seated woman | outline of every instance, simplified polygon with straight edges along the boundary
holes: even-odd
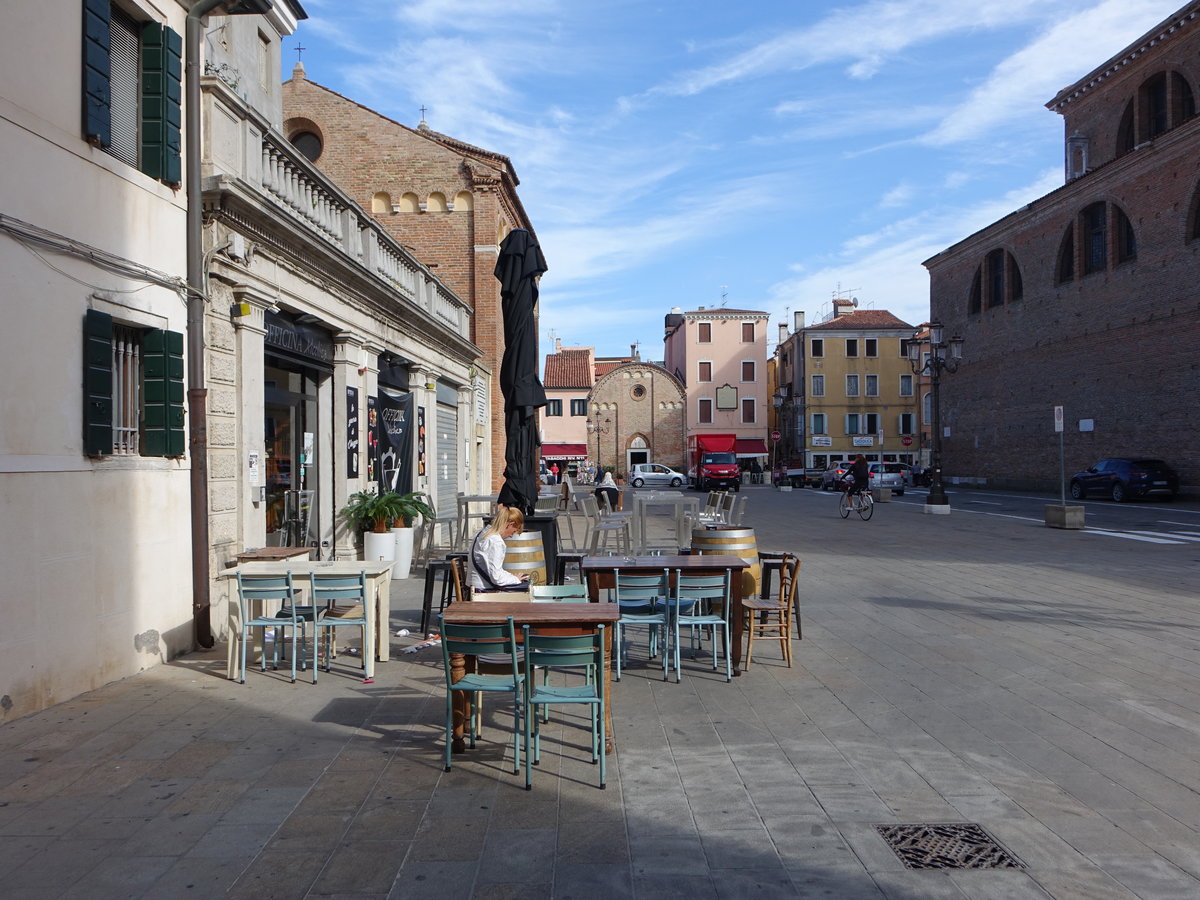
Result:
[[[503,569],[507,546],[504,540],[522,532],[524,524],[524,516],[520,510],[499,503],[491,524],[481,529],[473,539],[467,565],[468,583],[475,589],[485,591],[528,591],[528,574],[518,576]]]
[[[609,504],[609,508],[615,511],[618,507],[618,503],[619,491],[613,478],[611,471],[605,471],[603,477],[603,479],[597,483],[594,493],[599,501],[601,493],[606,493]]]

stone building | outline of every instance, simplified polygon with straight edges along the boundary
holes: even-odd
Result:
[[[499,281],[493,276],[500,243],[513,228],[533,229],[516,191],[519,181],[509,158],[436,133],[423,120],[416,129],[407,127],[307,79],[303,65],[297,64],[283,89],[284,131],[293,144],[362,206],[370,210],[376,221],[421,261],[436,269],[440,281],[468,302],[471,311],[470,338],[482,352],[481,367],[491,374],[490,390],[479,389],[493,422],[503,422],[503,396],[497,384],[504,347]],[[473,446],[485,452],[486,469],[472,476],[474,493],[495,492],[499,487],[504,466],[503,429],[497,428],[486,442],[481,427],[469,435]]]
[[[1196,423],[1200,405],[1200,119],[1195,115],[1200,79],[1200,2],[1191,2],[1119,53],[1058,93],[1046,106],[1064,117],[1065,184],[925,261],[931,277],[931,316],[964,340],[962,366],[941,381],[944,464],[949,480],[974,480],[1016,488],[1058,489],[1059,443],[1054,430],[1054,406],[1064,407],[1067,474],[1106,456],[1160,456],[1178,470],[1185,485],[1195,486],[1200,478]]]

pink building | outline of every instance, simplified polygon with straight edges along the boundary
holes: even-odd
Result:
[[[738,439],[737,452],[741,458],[757,457],[765,464],[767,454],[769,386],[767,368],[767,331],[769,316],[766,312],[721,307],[684,312],[675,307],[665,318],[664,366],[687,387],[686,434],[709,433],[734,433]]]

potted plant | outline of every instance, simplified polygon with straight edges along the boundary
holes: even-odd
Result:
[[[428,495],[424,492],[410,492],[403,494],[391,492],[391,499],[388,507],[392,525],[391,531],[395,544],[395,563],[392,570],[393,579],[405,579],[410,575],[414,543],[414,531],[412,527],[414,520],[420,517],[426,520],[432,520],[436,513],[427,501]]]
[[[348,505],[340,511],[340,515],[355,532],[364,532],[364,559],[395,561],[396,540],[390,530],[392,523],[402,518],[401,495],[391,491],[379,493],[360,491],[350,496]]]

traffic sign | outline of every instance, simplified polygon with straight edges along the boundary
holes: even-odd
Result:
[[[778,442],[781,438],[781,432],[777,430],[770,431],[770,440]]]
[[[904,436],[901,438],[901,442],[905,447],[910,446],[913,442],[912,437],[908,436]]]

